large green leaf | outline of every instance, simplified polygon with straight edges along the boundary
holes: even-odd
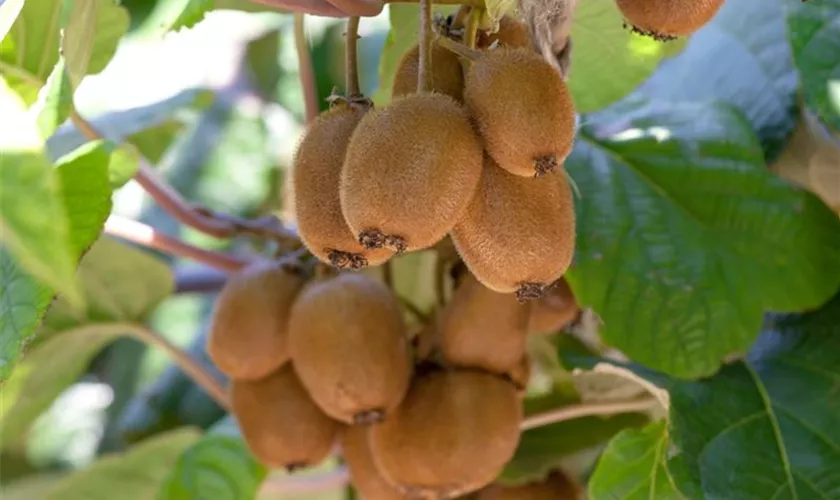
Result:
[[[603,119],[584,126],[566,166],[583,194],[577,205],[579,228],[575,262],[567,277],[580,303],[593,307],[605,322],[601,333],[605,341],[623,351],[634,360],[678,377],[697,377],[712,374],[728,354],[746,351],[757,337],[765,310],[798,311],[819,306],[840,286],[840,220],[811,193],[793,187],[766,170],[761,150],[750,127],[733,108],[709,105],[647,103],[625,108],[622,117],[614,122]]]
[[[109,153],[100,145],[93,144],[64,159],[58,168],[53,170],[58,180],[61,200],[68,222],[70,253],[75,262],[98,237],[111,208],[111,188],[108,182]],[[27,342],[50,302],[54,289],[39,282],[12,260],[9,254],[4,251],[0,256],[0,283],[4,288],[4,300],[0,309],[0,382],[7,378],[23,347]],[[72,314],[81,314],[76,310]]]
[[[840,400],[837,396],[840,385],[840,298],[839,294],[818,310],[809,313],[770,318],[768,327],[745,360],[729,364],[712,377],[695,381],[678,380],[636,365],[623,365],[667,391],[670,399],[667,470],[679,490],[689,498],[754,500],[777,499],[840,499]],[[612,477],[623,474],[627,482],[634,480],[624,464],[607,461],[600,464],[595,476]],[[635,477],[638,483],[642,483],[651,471],[645,470]],[[661,445],[657,442],[649,442],[651,452]]]
[[[42,138],[33,118],[27,112],[23,104],[6,84],[0,78],[0,116],[4,117],[0,125],[0,181],[3,191],[0,201],[0,229],[3,235],[3,244],[23,267],[43,282],[55,288],[77,306],[83,304],[75,274],[75,259],[71,249],[67,219],[60,195],[60,189],[51,164],[46,157]]]
[[[165,481],[158,498],[162,500],[190,500],[200,498],[219,500],[234,500],[255,498],[261,483],[267,474],[267,469],[253,458],[239,432],[234,419],[229,417],[220,422],[197,442],[183,452]]]
[[[599,110],[627,95],[651,75],[663,59],[679,53],[685,45],[685,39],[664,43],[632,32],[624,26],[624,20],[615,3],[610,1],[581,1],[577,6],[571,34],[574,45],[569,83],[577,111],[583,113]]]
[[[796,123],[798,83],[786,34],[785,11],[793,2],[788,0],[727,0],[718,15],[708,24],[691,37],[684,51],[679,55],[665,62],[639,90],[641,94],[652,98],[699,102],[722,101],[738,107],[756,130],[767,155],[772,158],[780,152]]]
[[[650,424],[643,429],[625,429],[612,440],[600,458],[598,466],[588,484],[590,499],[595,500],[683,500],[684,496],[675,487],[665,465],[667,454],[667,433],[665,420]]]
[[[89,250],[80,263],[79,272],[89,306],[85,316],[67,306],[64,300],[58,300],[45,318],[35,343],[4,385],[2,393],[2,435],[9,439],[0,439],[3,446],[10,444],[11,437],[19,436],[65,387],[74,382],[93,356],[118,335],[138,326],[136,322],[140,321],[170,293],[174,285],[172,276],[165,264],[148,254],[103,237]]]
[[[77,0],[63,4],[61,0],[27,0],[0,47],[0,67],[9,80],[11,86],[24,97],[25,102],[32,103],[59,59],[59,47],[64,56],[71,83],[76,87],[85,75],[99,73],[113,56],[120,38],[128,28],[128,12],[111,0]]]
[[[199,438],[199,433],[193,429],[187,428],[160,435],[140,444],[123,454],[108,456],[60,481],[44,495],[43,500],[65,500],[70,499],[101,500],[112,500],[116,495],[125,500],[151,500],[155,499],[161,483],[170,471],[178,456]]]
[[[645,415],[636,413],[614,415],[608,418],[590,417],[575,419],[536,428],[523,433],[514,457],[506,466],[499,480],[504,483],[519,484],[542,478],[546,473],[560,465],[562,460],[577,452],[605,443],[624,428],[643,426],[648,420]]]
[[[809,2],[791,3],[788,12],[789,36],[795,60],[802,82],[802,89],[807,106],[812,109],[828,124],[836,131],[840,133],[840,0],[821,0]]]
[[[6,36],[0,43],[0,69],[12,88],[22,96],[27,104],[34,103],[37,93],[46,80],[59,58],[60,29],[62,14],[62,0],[26,0],[17,18]]]

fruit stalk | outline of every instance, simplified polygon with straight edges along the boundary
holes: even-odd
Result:
[[[348,98],[359,97],[361,94],[358,74],[357,59],[357,48],[359,16],[352,16],[347,19],[345,50],[345,70],[346,94]]]
[[[299,69],[299,77],[304,99],[306,123],[309,124],[317,117],[319,109],[317,93],[317,89],[311,57],[305,33],[305,22],[303,13],[297,12],[294,15],[294,37]]]
[[[486,9],[476,7],[471,9],[466,26],[464,37],[464,44],[468,47],[472,49],[476,48],[476,43],[479,25],[480,25],[481,19]]]
[[[419,59],[418,82],[417,92],[426,92],[431,91],[433,85],[432,64],[432,45],[433,35],[432,0],[420,0],[420,48]]]

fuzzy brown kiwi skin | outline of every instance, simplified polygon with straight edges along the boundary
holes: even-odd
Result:
[[[479,31],[476,42],[476,46],[481,49],[485,49],[495,44],[500,47],[504,47],[513,48],[518,47],[532,49],[533,51],[533,46],[527,26],[511,16],[504,16],[499,21],[498,30],[494,33],[486,31]]]
[[[403,500],[408,498],[385,479],[377,469],[372,454],[368,438],[370,428],[366,426],[352,425],[344,428],[339,439],[342,451],[342,456],[347,466],[352,484],[358,494],[365,500]]]
[[[247,380],[264,377],[289,359],[287,340],[288,334],[288,320],[293,302],[305,283],[304,271],[296,264],[290,261],[256,263],[231,276],[222,289],[215,303],[206,348],[209,357],[220,370],[231,378]]]
[[[459,102],[463,100],[464,78],[462,65],[457,55],[434,42],[432,48],[432,91],[448,95]],[[392,98],[416,93],[417,89],[419,66],[419,45],[416,44],[404,54],[396,70],[392,87]]]
[[[345,219],[362,244],[369,248],[388,248],[398,252],[413,251],[427,248],[439,242],[463,215],[476,189],[481,172],[481,145],[464,108],[449,96],[435,93],[416,93],[394,100],[389,106],[368,112],[358,125],[350,140],[341,179],[341,205]]]
[[[581,310],[568,283],[565,278],[561,278],[550,287],[540,299],[533,301],[528,329],[530,333],[546,334],[557,333],[574,321],[580,316]]]
[[[565,172],[533,179],[513,175],[500,168],[489,157],[485,157],[485,165],[478,191],[472,200],[466,214],[450,233],[457,250],[468,269],[485,286],[500,293],[516,293],[517,298],[523,301],[539,298],[549,285],[561,277],[571,264],[575,245],[575,217],[572,194]]]
[[[724,0],[616,0],[617,5],[634,32],[663,41],[672,40],[678,37],[690,35],[709,22],[724,4]]]
[[[412,371],[411,355],[406,330],[398,300],[385,285],[365,275],[344,273],[336,277],[319,280],[309,284],[299,297],[292,310],[289,325],[289,349],[299,376],[315,402],[331,417],[346,423],[365,425],[378,422],[386,418],[402,399],[408,387]]]
[[[291,364],[288,363],[263,379],[252,381],[231,381],[230,396],[232,411],[236,417],[247,445],[258,460],[266,465],[291,470],[316,465],[328,456],[341,425],[327,417],[311,399],[297,377]]]
[[[499,166],[516,175],[527,177],[541,176],[558,170],[571,151],[575,136],[575,110],[570,91],[560,74],[536,52],[525,48],[503,48],[489,51],[474,61],[466,77],[464,97],[484,140],[486,150]]]
[[[473,275],[467,275],[455,292],[453,298],[445,309],[441,326],[441,351],[444,361],[452,365],[479,368],[503,375],[515,369],[525,355],[531,303],[522,304],[518,302],[515,296],[496,292],[485,287]]]
[[[450,498],[477,490],[495,479],[512,456],[518,443],[522,409],[514,387],[509,381],[485,372],[461,369],[437,370],[431,369],[416,377],[404,401],[390,419],[370,429],[370,444],[377,467],[386,479],[408,495],[424,498]]]
[[[347,146],[353,131],[368,109],[366,105],[339,101],[329,110],[324,112],[310,125],[299,146],[292,165],[292,181],[294,192],[294,207],[298,232],[304,245],[321,261],[337,268],[358,270],[368,266],[382,264],[394,254],[386,248],[369,249],[359,243],[344,219],[341,209],[339,190],[341,171]]]
[[[582,489],[578,483],[562,471],[554,470],[547,477],[541,480],[518,485],[511,485],[493,484],[482,490],[477,496],[475,500],[576,500],[580,498]]]

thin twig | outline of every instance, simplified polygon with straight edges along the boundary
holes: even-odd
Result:
[[[418,0],[323,0],[250,0],[251,2],[280,10],[332,17],[365,16],[375,16],[381,12],[383,4],[394,3],[418,3]],[[434,0],[433,3],[441,5],[468,5],[484,8],[484,0]]]
[[[225,410],[230,410],[230,405],[225,387],[186,352],[180,349],[165,338],[147,327],[136,324],[126,324],[124,330],[127,334],[144,343],[160,348],[168,353],[179,368],[203,389]]]
[[[158,177],[150,162],[141,155],[133,145],[126,143],[122,146],[132,149],[138,159],[138,169],[134,178],[155,201],[177,220],[208,235],[220,238],[231,238],[240,234],[247,234],[277,241],[285,245],[298,247],[299,241],[295,234],[284,227],[276,217],[269,216],[254,220],[243,219],[192,205],[184,199],[170,186]],[[92,141],[105,139],[105,136],[95,129],[93,125],[82,117],[75,109],[71,109],[70,118],[74,124],[87,139]]]
[[[483,8],[472,8],[470,12],[465,29],[464,38],[464,44],[473,50],[476,46],[478,30],[481,19],[485,11]]]
[[[251,260],[196,247],[174,238],[158,232],[153,228],[143,223],[112,214],[105,223],[104,232],[141,245],[163,251],[170,254],[195,260],[225,271],[234,272],[249,264]]]
[[[432,66],[432,52],[431,52],[433,37],[432,0],[420,0],[420,27],[419,58],[418,79],[417,88],[418,92],[426,92],[431,91],[433,83]]]
[[[584,403],[562,407],[527,417],[520,425],[520,429],[524,431],[564,421],[591,416],[608,415],[646,411],[658,405],[658,400],[652,397],[625,401],[621,401],[597,403]]]
[[[317,87],[311,55],[305,31],[305,22],[304,13],[296,12],[294,15],[294,37],[298,63],[299,78],[304,98],[306,124],[312,123],[319,113]]]
[[[357,47],[359,20],[359,16],[352,16],[347,19],[345,46],[345,77],[346,97],[351,98],[361,95],[358,70],[357,61]]]

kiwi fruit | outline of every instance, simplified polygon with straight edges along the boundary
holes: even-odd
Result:
[[[531,361],[530,357],[527,353],[522,356],[517,364],[506,374],[507,378],[511,380],[516,387],[520,396],[524,396],[527,392],[528,387],[531,375]]]
[[[351,137],[341,177],[341,205],[346,220],[363,245],[370,249],[385,246],[401,253],[430,247],[442,239],[463,215],[481,176],[482,146],[470,123],[466,110],[448,95],[423,92],[398,98],[388,106],[370,111],[362,119]]]
[[[385,285],[364,274],[344,273],[334,277],[312,282],[302,292],[292,308],[289,327],[289,350],[299,376],[315,402],[331,417],[346,423],[367,424],[382,420],[400,403],[408,387],[412,371],[412,365],[406,328],[398,300]]]
[[[405,399],[388,420],[370,428],[369,440],[377,468],[389,482],[411,497],[449,499],[476,490],[493,481],[513,455],[518,443],[522,411],[515,387],[509,381],[486,372],[462,369],[440,370],[429,370],[415,377]]]
[[[492,46],[514,48],[519,47],[533,49],[533,46],[527,26],[511,16],[507,15],[499,20],[498,27],[495,32],[485,31],[479,31],[476,42],[478,48],[485,49]]]
[[[454,53],[444,48],[437,43],[433,43],[431,52],[432,60],[432,86],[431,91],[448,95],[458,101],[463,99],[464,79],[462,66],[458,56]],[[415,44],[412,48],[407,51],[401,59],[396,70],[392,86],[392,97],[397,97],[415,93],[418,86],[419,58],[419,44]]]
[[[503,168],[513,174],[528,177],[540,176],[558,170],[571,151],[575,136],[575,110],[570,91],[560,74],[535,51],[524,48],[502,48],[485,52],[473,62],[466,77],[464,99],[478,126],[488,153]]]
[[[498,293],[485,287],[473,275],[467,275],[455,292],[443,315],[441,329],[441,352],[444,360],[451,365],[479,368],[499,374],[506,374],[517,366],[525,354],[528,322],[530,317],[531,303],[521,304],[513,294]]]
[[[554,470],[543,480],[517,485],[510,485],[494,484],[482,490],[477,496],[476,500],[577,500],[581,494],[581,487],[573,480],[560,470]]]
[[[347,426],[340,435],[340,442],[343,458],[349,472],[350,481],[362,500],[403,500],[408,498],[385,479],[377,469],[371,451],[369,443],[369,426]]]
[[[294,300],[305,284],[305,277],[300,267],[294,261],[257,262],[231,276],[221,290],[214,306],[206,348],[209,357],[222,372],[234,379],[257,379],[267,375],[289,359],[287,323]]]
[[[572,194],[565,172],[531,179],[513,175],[497,166],[490,158],[486,158],[479,189],[472,200],[465,216],[452,230],[451,236],[464,263],[474,276],[486,287],[500,293],[515,293],[520,301],[541,297],[548,285],[560,278],[571,264],[575,243],[575,217]]]
[[[669,40],[681,36],[688,36],[710,21],[724,4],[724,0],[615,0],[623,16],[635,32],[661,40]]]
[[[230,386],[230,396],[232,411],[236,418],[247,446],[258,460],[268,466],[293,470],[318,464],[328,456],[341,425],[324,414],[312,400],[296,375],[290,362],[264,378],[256,381],[233,380]]]
[[[321,261],[339,268],[361,269],[369,265],[380,265],[394,253],[386,249],[365,249],[353,234],[344,219],[341,209],[339,190],[341,171],[347,146],[353,131],[367,110],[367,106],[337,101],[332,108],[324,112],[310,125],[299,146],[292,165],[292,179],[297,230],[303,243],[311,253]]]
[[[539,333],[548,334],[557,333],[575,320],[580,314],[581,310],[567,281],[562,277],[550,287],[540,299],[534,301],[530,312],[528,331],[532,333]]]

